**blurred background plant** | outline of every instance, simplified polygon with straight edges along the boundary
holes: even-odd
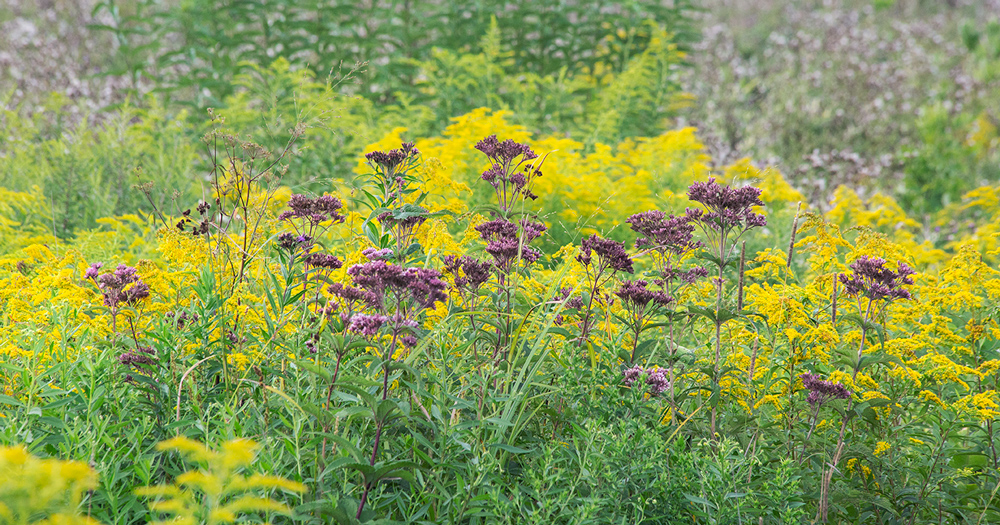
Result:
[[[812,204],[825,205],[838,185],[847,184],[863,193],[888,192],[919,216],[934,212],[981,183],[997,181],[997,77],[988,73],[995,65],[995,26],[1000,10],[996,2],[955,0],[950,2],[837,0],[825,2],[740,2],[709,0],[700,14],[703,39],[693,46],[682,86],[699,100],[685,116],[701,130],[714,159],[725,164],[746,155],[789,175],[790,182],[808,195]]]
[[[61,523],[87,525],[96,522],[80,516],[79,507],[84,493],[97,488],[98,478],[96,471],[84,463],[77,461],[61,461],[57,459],[41,459],[33,456],[23,447],[10,447],[0,446],[0,479],[4,480],[0,485],[0,523],[12,525],[26,525],[30,523]]]

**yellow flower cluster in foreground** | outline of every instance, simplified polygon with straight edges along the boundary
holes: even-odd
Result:
[[[239,439],[224,443],[216,450],[184,437],[177,437],[160,443],[157,447],[159,451],[175,451],[200,467],[178,475],[173,484],[136,489],[137,495],[153,499],[149,506],[154,513],[173,515],[172,520],[155,523],[216,524],[234,523],[245,513],[268,513],[291,514],[288,507],[270,498],[258,496],[254,492],[280,490],[298,494],[306,490],[303,485],[276,476],[256,474],[246,475],[237,473],[253,462],[258,447],[253,441]],[[0,523],[46,525],[98,525],[97,521],[78,514],[83,493],[98,487],[98,474],[83,462],[36,458],[23,447],[0,447]]]
[[[84,463],[76,461],[62,461],[55,459],[40,459],[31,455],[23,446],[15,447],[0,447],[0,523],[20,524],[63,524],[92,525],[94,521],[77,515],[77,510],[84,492],[97,487],[98,477],[96,472]],[[47,516],[44,520],[38,516]]]

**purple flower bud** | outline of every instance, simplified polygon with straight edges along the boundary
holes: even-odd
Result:
[[[651,396],[657,396],[668,390],[670,385],[665,369],[657,368],[646,369],[637,364],[631,368],[625,370],[622,385],[628,387],[634,387],[637,381],[645,376],[645,383]]]
[[[383,173],[390,174],[395,173],[396,168],[400,165],[409,157],[408,153],[400,149],[385,151],[374,151],[367,154],[365,156],[369,163],[381,170]]]
[[[122,364],[128,366],[145,365],[149,366],[155,364],[154,359],[150,356],[155,356],[155,351],[150,347],[144,347],[140,346],[133,351],[128,351],[119,355],[117,360]]]
[[[363,288],[374,294],[378,303],[382,302],[388,292],[411,298],[422,308],[431,308],[435,302],[442,302],[448,300],[444,291],[447,286],[440,278],[441,274],[437,271],[432,269],[405,268],[379,260],[356,265],[348,269],[348,273],[359,287]]]

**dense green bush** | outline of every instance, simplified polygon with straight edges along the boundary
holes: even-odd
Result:
[[[42,107],[31,113],[21,108],[0,109],[0,124],[6,131],[0,138],[0,187],[23,192],[38,188],[43,192],[51,214],[50,232],[60,237],[71,237],[75,229],[93,227],[98,218],[137,212],[152,213],[154,207],[175,214],[178,206],[202,192],[196,176],[199,152],[190,138],[190,128],[183,115],[173,116],[153,100],[147,109],[125,107],[106,118],[103,124],[91,124],[86,115],[77,118],[68,110],[75,105],[60,94],[53,94]],[[157,191],[146,194],[133,187],[153,182]]]

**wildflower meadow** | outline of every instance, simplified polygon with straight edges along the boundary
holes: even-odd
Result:
[[[303,524],[986,524],[1000,520],[1000,181],[995,86],[1000,55],[1000,4],[956,1],[940,6],[918,1],[753,2],[760,19],[746,23],[739,2],[483,2],[467,6],[433,0],[372,5],[334,0],[249,3],[58,0],[48,7],[18,0],[0,10],[0,64],[0,249],[0,524],[270,523]],[[862,110],[827,92],[840,82],[861,94],[876,90],[885,103]],[[858,44],[855,36],[880,50],[826,58]],[[912,84],[936,71],[934,94]],[[913,41],[906,51],[891,44],[901,34]],[[847,82],[859,70],[872,79]]]

